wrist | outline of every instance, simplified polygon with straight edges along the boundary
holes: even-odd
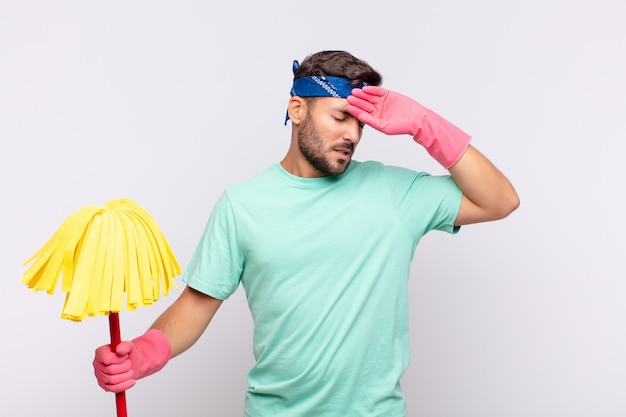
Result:
[[[143,335],[133,340],[132,342],[136,351],[136,358],[130,358],[133,363],[134,379],[139,379],[155,373],[164,367],[171,357],[171,346],[168,339],[163,332],[157,329],[150,329]]]
[[[466,133],[436,113],[428,109],[424,109],[424,113],[420,115],[419,120],[414,124],[415,128],[413,137],[414,141],[422,145],[434,159],[438,161],[443,167],[447,169],[455,165],[465,152],[471,140],[471,136]]]

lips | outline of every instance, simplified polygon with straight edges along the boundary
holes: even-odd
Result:
[[[352,147],[344,146],[338,146],[340,147],[336,147],[332,148],[332,150],[341,154],[344,156],[348,156],[352,155],[353,151],[353,149]]]

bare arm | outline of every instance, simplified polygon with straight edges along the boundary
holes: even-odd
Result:
[[[157,329],[164,333],[170,342],[173,357],[185,351],[194,344],[205,330],[223,301],[212,297],[202,293],[187,286],[178,298],[155,322],[151,328]]]
[[[455,221],[456,226],[474,223],[496,220],[506,217],[519,206],[519,197],[511,184],[505,176],[484,156],[480,152],[470,145],[463,155],[456,164],[449,168],[449,172],[463,193],[463,196],[459,213]]]

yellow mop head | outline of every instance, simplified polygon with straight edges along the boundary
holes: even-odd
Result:
[[[81,321],[87,316],[104,315],[121,312],[125,293],[127,310],[135,310],[137,306],[149,305],[158,300],[162,289],[165,296],[171,288],[178,288],[173,278],[181,273],[181,269],[159,227],[148,212],[128,198],[108,201],[104,207],[87,206],[73,213],[61,226],[42,248],[23,264],[33,262],[20,281],[35,291],[45,290],[52,295],[61,275],[62,279],[61,290],[67,293],[61,317],[68,320]]]

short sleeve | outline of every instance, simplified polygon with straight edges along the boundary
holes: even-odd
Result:
[[[414,236],[420,236],[432,230],[438,230],[456,234],[460,228],[453,225],[460,209],[462,193],[450,175],[433,176],[427,173],[395,168],[393,185],[393,196],[398,208],[398,214]]]
[[[224,300],[234,293],[239,284],[243,268],[244,258],[238,243],[236,221],[230,201],[226,193],[224,193],[214,207],[200,241],[197,246],[183,277],[183,281],[192,288],[215,298]]]
[[[425,195],[432,204],[428,205],[432,208],[432,219],[427,228],[427,231],[436,230],[452,233],[457,233],[461,228],[453,225],[458,215],[462,198],[462,193],[450,175],[436,176],[427,175],[419,177],[415,186],[421,190],[420,194]]]

